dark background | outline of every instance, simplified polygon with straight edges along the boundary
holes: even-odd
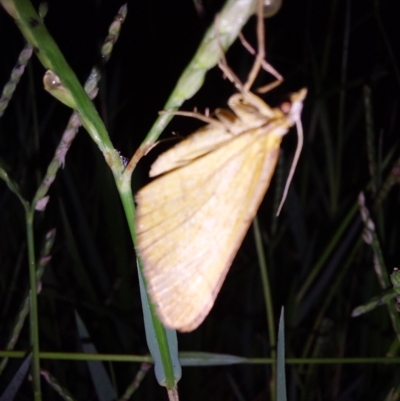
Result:
[[[303,112],[305,146],[283,214],[277,221],[274,216],[280,181],[275,179],[259,212],[277,320],[281,304],[287,307],[287,351],[289,357],[302,357],[306,341],[316,333],[315,323],[328,291],[338,283],[336,294],[323,314],[329,328],[321,354],[316,347],[304,356],[363,357],[385,356],[396,338],[384,307],[359,319],[350,319],[351,309],[381,292],[372,267],[372,252],[364,245],[345,270],[347,258],[361,234],[361,224],[357,219],[346,229],[304,300],[297,303],[295,296],[338,231],[361,190],[365,190],[370,179],[363,88],[367,85],[371,89],[374,124],[374,147],[378,160],[387,160],[380,173],[382,183],[389,175],[399,152],[399,1],[285,0],[280,13],[266,21],[266,59],[284,76],[285,82],[263,98],[272,106],[281,103],[287,94],[304,86],[309,89]],[[74,310],[79,312],[99,353],[147,354],[132,246],[112,177],[90,137],[82,129],[67,155],[65,168],[60,170],[50,192],[51,199],[45,213],[37,213],[35,232],[38,251],[45,233],[54,226],[58,231],[51,264],[46,268],[40,298],[41,350],[78,353],[81,347],[75,327]],[[190,0],[154,1],[130,1],[127,17],[112,56],[103,73],[97,105],[115,146],[125,156],[130,157],[144,138],[222,4],[214,0],[203,0],[204,13],[199,14]],[[250,229],[212,312],[198,331],[178,337],[181,350],[203,351],[253,357],[269,357],[267,324],[253,233]],[[0,159],[29,201],[48,165],[71,111],[49,96],[42,88],[43,68],[34,56],[0,124]],[[45,23],[82,83],[99,57],[99,48],[122,1],[50,1]],[[394,367],[377,364],[288,369],[289,399],[313,399],[382,400],[399,378]],[[24,214],[21,207],[4,183],[0,182],[0,348],[4,347],[28,283]],[[180,385],[182,399],[267,399],[270,368],[252,365],[214,368],[185,368]],[[380,217],[379,235],[389,272],[398,262],[398,190],[394,186],[382,207],[374,209],[378,193],[366,192],[373,215]],[[200,92],[181,106],[185,110],[224,107],[234,89],[217,67],[210,71]],[[79,400],[96,398],[85,363],[43,361],[43,366],[52,372]],[[25,42],[6,12],[0,8],[0,85],[4,86]],[[244,81],[254,59],[236,42],[227,54],[229,64]],[[166,140],[140,162],[132,183],[135,192],[146,182],[150,164],[171,142]],[[173,131],[185,137],[200,125],[197,121],[177,116],[165,130],[162,138],[171,138]],[[150,372],[135,395],[136,399],[167,399]],[[297,139],[292,131],[283,141],[283,157],[276,176],[285,180]],[[138,371],[138,364],[113,364],[120,394]],[[255,46],[255,18],[244,28],[245,37]],[[29,343],[27,323],[16,348],[25,349]],[[14,372],[12,364],[0,379],[1,391]],[[45,399],[61,399],[48,386],[43,385]],[[255,86],[261,86],[272,79],[263,72]],[[331,185],[332,162],[339,179]],[[29,384],[20,398],[29,399]]]

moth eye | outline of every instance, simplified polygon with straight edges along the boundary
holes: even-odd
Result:
[[[290,111],[291,107],[291,103],[289,102],[285,102],[281,104],[280,108],[281,110],[284,114],[288,114]]]
[[[282,4],[282,0],[264,0],[263,9],[263,14],[265,18],[269,18],[275,15],[280,9]]]

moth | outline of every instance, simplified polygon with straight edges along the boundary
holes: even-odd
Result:
[[[166,327],[186,332],[196,329],[203,321],[212,307],[228,271],[250,225],[269,186],[278,158],[282,138],[292,126],[297,125],[299,140],[295,161],[301,152],[302,136],[300,119],[306,88],[290,95],[289,101],[274,109],[249,90],[262,67],[277,76],[277,81],[261,89],[265,91],[280,83],[281,77],[264,59],[264,33],[261,4],[258,14],[258,50],[255,61],[246,83],[242,83],[228,66],[224,57],[220,63],[224,75],[232,81],[239,91],[228,99],[229,109],[217,109],[211,117],[192,112],[180,112],[174,113],[202,119],[207,124],[160,156],[151,167],[149,176],[156,178],[136,194],[137,209],[135,225],[137,233],[137,251],[142,261],[149,294],[159,317]],[[295,171],[293,165],[288,182]]]

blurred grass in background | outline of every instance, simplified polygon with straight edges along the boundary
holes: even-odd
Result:
[[[283,304],[286,311],[286,353],[288,358],[364,358],[398,356],[399,333],[395,331],[397,317],[384,306],[358,318],[351,318],[352,309],[387,289],[375,271],[391,272],[399,258],[398,167],[399,147],[399,100],[398,5],[387,2],[286,0],[279,14],[266,21],[267,60],[286,78],[282,85],[263,98],[272,105],[279,103],[286,94],[306,85],[309,89],[303,114],[305,146],[286,205],[279,219],[274,216],[295,147],[296,136],[291,132],[284,140],[279,168],[258,214],[258,225],[264,247],[276,321]],[[79,332],[75,312],[79,315],[98,353],[147,355],[133,247],[115,184],[100,152],[83,130],[77,136],[50,191],[50,200],[45,212],[37,212],[34,226],[38,255],[48,230],[57,229],[51,259],[44,271],[39,300],[40,350],[56,352],[82,352],[86,341]],[[129,3],[129,12],[113,55],[103,73],[99,97],[95,102],[116,148],[125,156],[131,156],[142,141],[222,3],[204,0],[201,14],[191,1]],[[249,231],[210,315],[196,332],[179,336],[179,349],[260,358],[270,355],[264,297],[253,231]],[[25,198],[30,200],[42,178],[71,112],[42,89],[43,66],[33,57],[0,123],[0,163],[18,184]],[[333,364],[326,365],[290,364],[287,370],[288,399],[311,400],[345,399],[352,400],[397,400],[399,372],[393,364]],[[120,4],[98,1],[50,3],[46,25],[82,83],[99,57],[99,49]],[[0,349],[5,347],[29,285],[24,210],[4,182],[0,181]],[[269,397],[270,365],[246,365],[184,368],[179,387],[181,398],[195,400],[264,399]],[[86,361],[41,360],[40,365],[77,399],[97,399],[99,390]],[[184,110],[224,107],[234,89],[217,68],[209,72],[199,93],[183,105]],[[0,86],[6,83],[25,42],[5,11],[0,8]],[[120,398],[140,370],[141,363],[103,363],[115,392]],[[237,42],[227,55],[230,66],[243,80],[254,59]],[[364,244],[358,203],[359,192],[365,191],[367,208],[375,225],[372,244]],[[140,162],[132,180],[135,191],[147,181],[149,164],[172,142],[164,141]],[[132,399],[158,399],[165,396],[149,371]],[[198,122],[176,116],[161,138],[171,138],[173,131],[184,137],[198,127]],[[11,360],[0,378],[0,394],[12,378],[20,361]],[[28,324],[24,326],[15,349],[25,350],[29,345]],[[255,44],[254,18],[244,29],[245,38]],[[43,399],[61,399],[50,386],[42,385]],[[25,382],[19,397],[31,398],[31,386]],[[271,78],[263,73],[255,86],[263,85]]]

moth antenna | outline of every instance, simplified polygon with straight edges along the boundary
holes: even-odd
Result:
[[[279,215],[287,197],[290,185],[292,180],[299,160],[303,145],[304,139],[302,123],[299,117],[296,121],[296,125],[298,141],[295,153],[290,170],[285,186],[281,201],[279,205],[278,210],[275,216],[279,216]]]

